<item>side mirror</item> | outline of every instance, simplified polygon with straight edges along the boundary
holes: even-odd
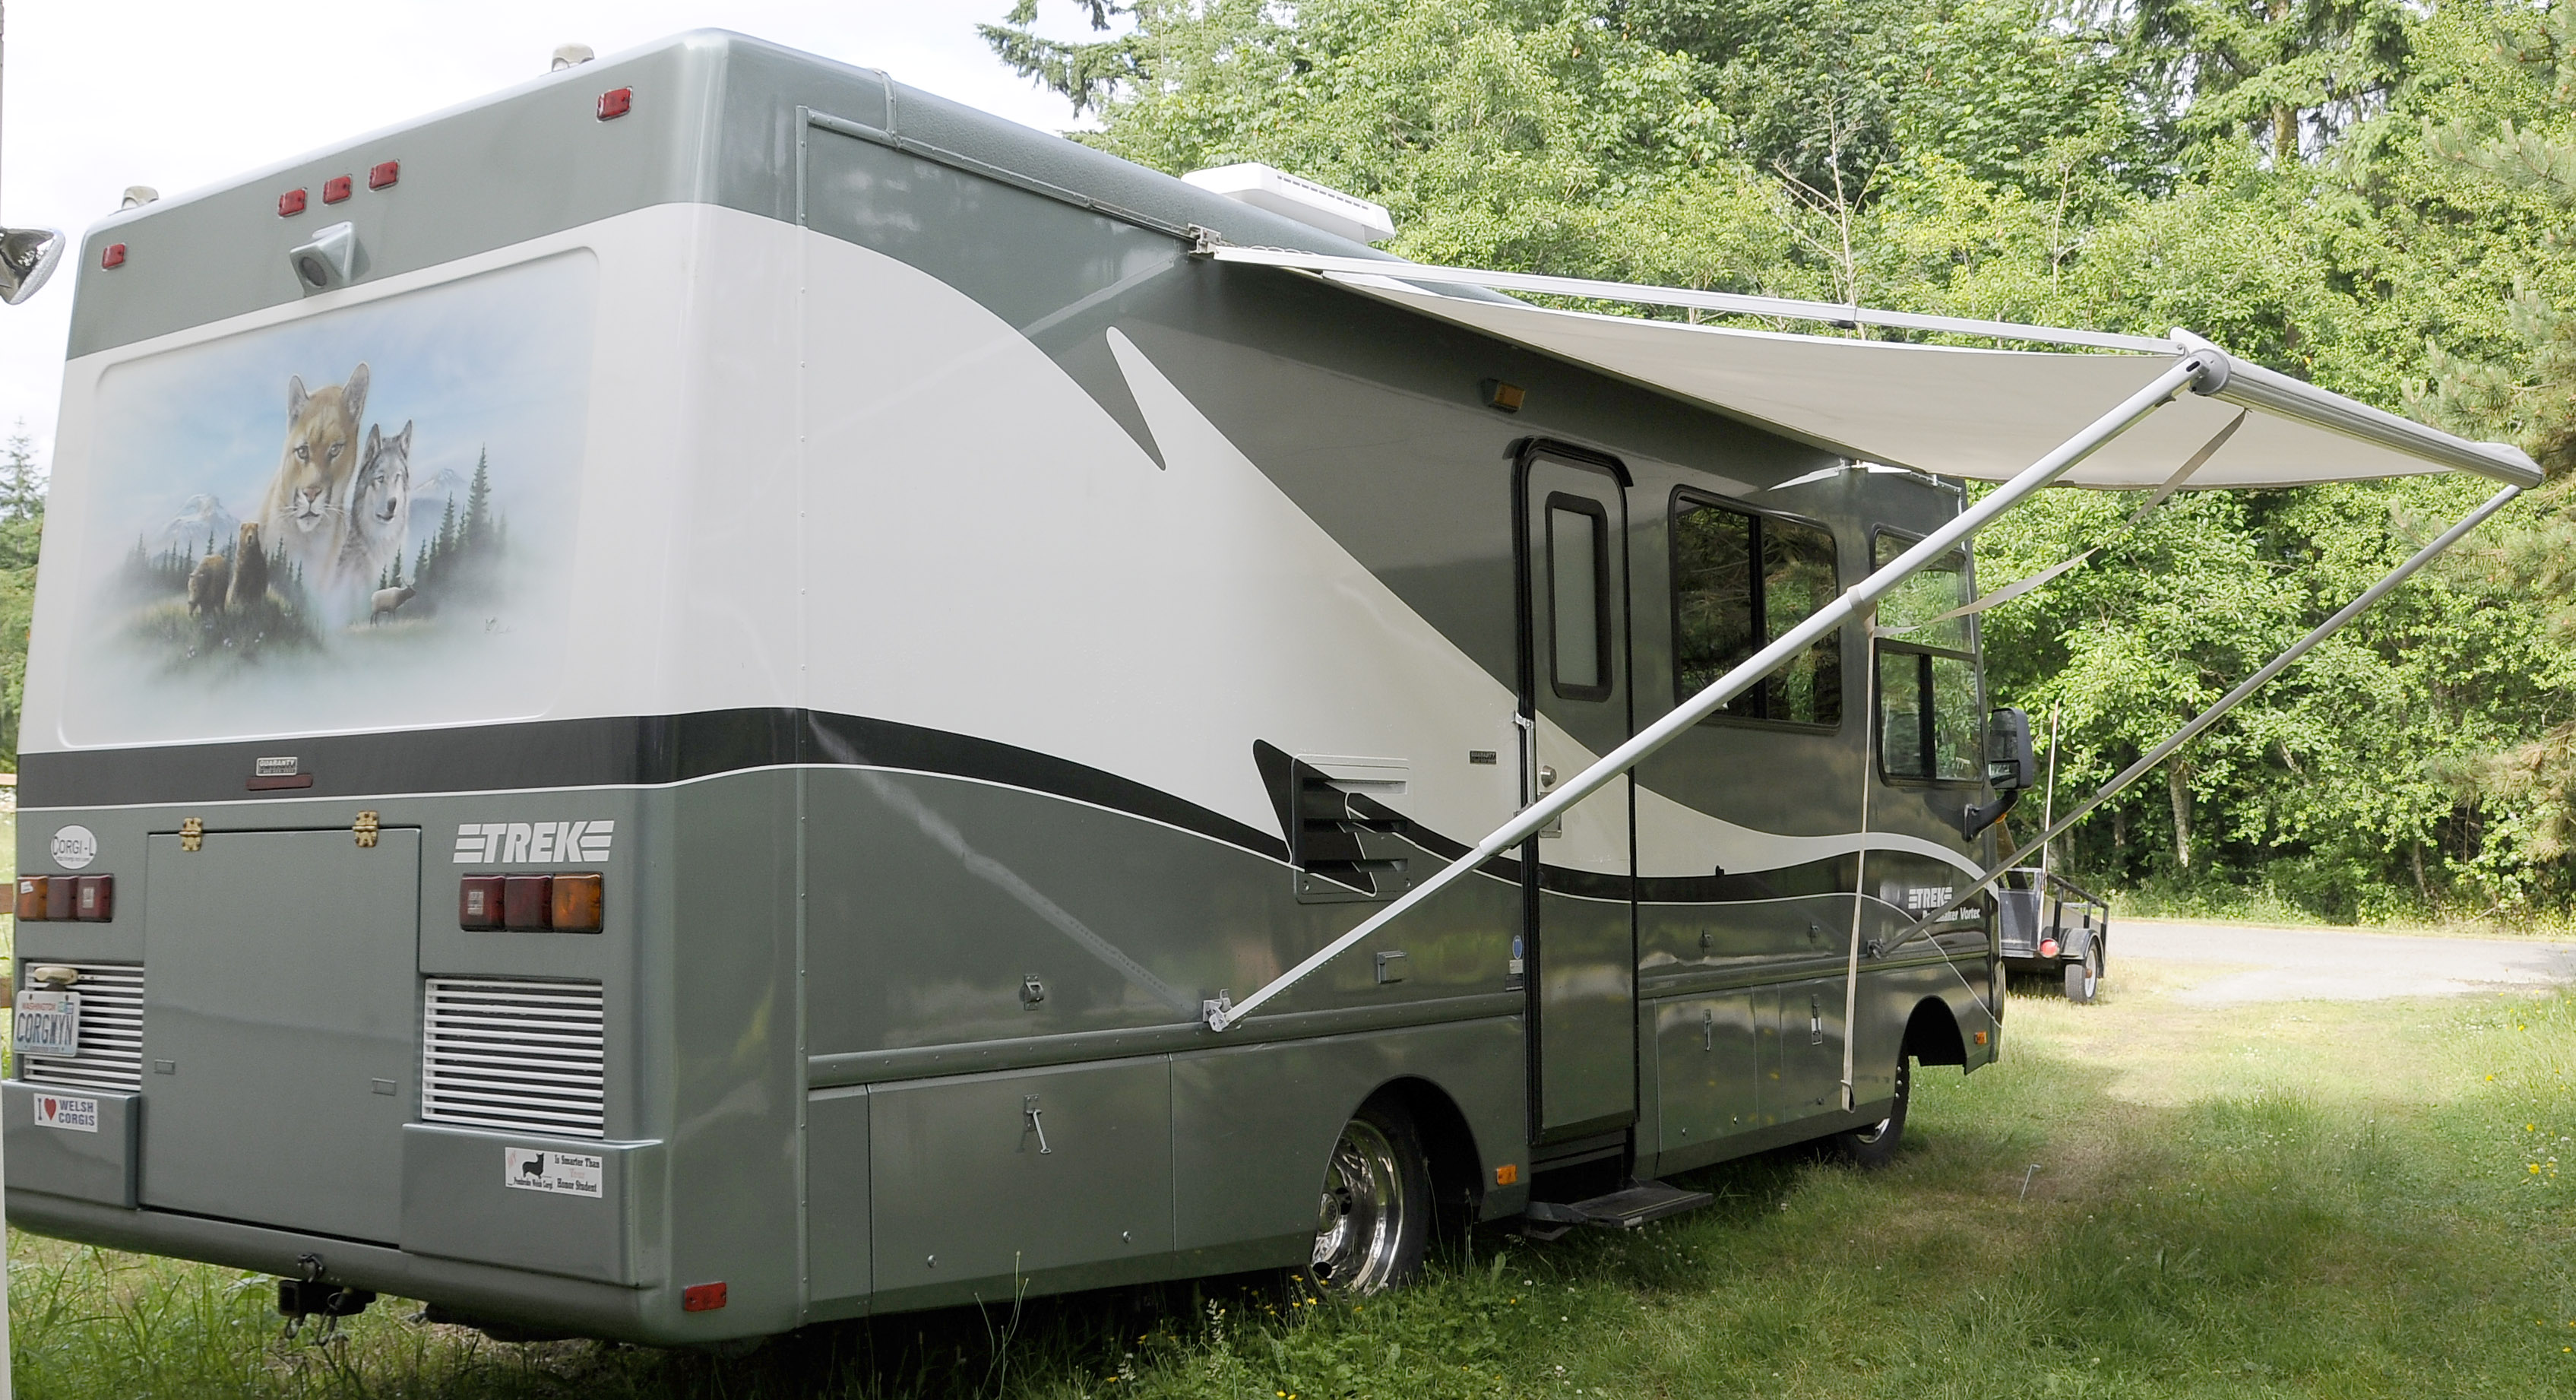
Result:
[[[1987,778],[1997,792],[2016,792],[2035,786],[2038,780],[2038,771],[2028,714],[2016,708],[2000,708],[1989,715],[1986,740]]]

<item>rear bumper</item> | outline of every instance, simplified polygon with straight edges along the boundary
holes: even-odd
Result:
[[[464,1315],[503,1318],[523,1327],[653,1345],[700,1343],[730,1335],[698,1322],[724,1314],[690,1314],[685,1328],[676,1287],[631,1288],[411,1253],[402,1249],[175,1213],[115,1207],[10,1186],[5,1197],[9,1224],[36,1233],[103,1247],[186,1258],[225,1267],[294,1278],[304,1255],[320,1255],[327,1279],[374,1292],[435,1302]]]
[[[372,1242],[144,1206],[151,1195],[140,1160],[142,1095],[57,1089],[12,1080],[0,1084],[0,1123],[5,1123],[8,1221],[23,1229],[100,1246],[160,1254],[292,1277],[306,1255],[320,1255],[329,1281],[440,1304],[459,1313],[619,1340],[665,1345],[716,1340],[726,1336],[723,1313],[684,1314],[669,1268],[667,1156],[663,1143],[551,1139],[414,1123],[403,1128],[401,1176],[379,1186],[400,1196],[399,1242]],[[569,1155],[575,1162],[550,1191],[518,1177],[532,1151]]]

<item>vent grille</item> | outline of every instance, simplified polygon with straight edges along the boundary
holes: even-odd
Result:
[[[80,975],[71,989],[81,996],[77,1056],[67,1058],[21,1055],[15,1061],[16,1076],[22,1081],[59,1087],[132,1092],[140,1092],[144,970],[140,965],[60,963],[48,959],[47,966],[70,966]]]
[[[604,999],[599,983],[433,977],[426,982],[421,1116],[426,1121],[563,1136],[604,1137]]]

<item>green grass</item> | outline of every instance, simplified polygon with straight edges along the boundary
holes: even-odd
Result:
[[[331,1344],[281,1343],[265,1279],[13,1236],[10,1286],[18,1386],[22,1396],[719,1397],[854,1396],[1205,1397],[1474,1396],[2393,1396],[2576,1393],[2576,1181],[2558,1174],[2576,1155],[2576,997],[2527,995],[2443,1001],[2193,1008],[2168,997],[2194,970],[2130,962],[2094,1008],[2023,995],[2011,1007],[2007,1060],[1968,1079],[1938,1069],[1921,1075],[1908,1149],[1894,1168],[1870,1176],[1785,1153],[1694,1175],[1718,1205],[1630,1235],[1586,1232],[1543,1246],[1480,1230],[1416,1288],[1355,1308],[1278,1311],[1257,1291],[1184,1285],[824,1328],[733,1361],[570,1342],[516,1347],[406,1321],[412,1307],[387,1301]]]

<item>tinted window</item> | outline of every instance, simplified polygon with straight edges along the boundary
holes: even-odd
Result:
[[[1685,701],[1831,601],[1839,593],[1834,542],[1829,532],[1813,525],[1740,511],[1683,496],[1675,502],[1673,564],[1677,703]],[[1842,686],[1839,632],[1828,634],[1763,683],[1730,703],[1724,712],[1738,717],[1827,726],[1840,723]]]

